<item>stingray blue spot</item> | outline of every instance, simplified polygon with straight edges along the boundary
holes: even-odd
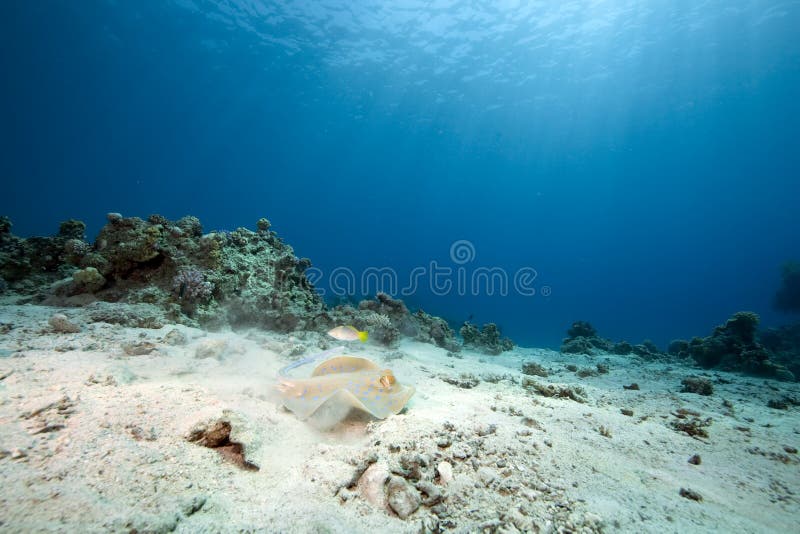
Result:
[[[380,400],[381,396],[380,398],[380,395],[376,395],[375,398],[375,400]]]
[[[319,400],[319,396],[315,396],[311,399],[313,400],[315,400],[313,401]]]

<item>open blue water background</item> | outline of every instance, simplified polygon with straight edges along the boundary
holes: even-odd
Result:
[[[330,298],[329,274],[339,266],[359,277],[369,267],[390,267],[398,273],[399,292],[415,268],[450,267],[457,287],[460,267],[468,282],[479,268],[498,267],[512,277],[521,267],[535,269],[534,296],[519,295],[511,283],[506,297],[471,290],[431,291],[427,277],[406,301],[452,320],[496,321],[516,342],[555,347],[573,319],[588,319],[607,337],[657,341],[706,334],[735,310],[757,310],[767,325],[791,320],[770,310],[783,260],[800,257],[800,2],[779,0],[347,1],[187,0],[156,2],[42,0],[0,3],[0,94],[2,195],[0,213],[11,215],[17,235],[52,234],[63,218],[85,219],[91,239],[110,210],[132,215],[199,216],[206,230],[251,227],[264,215],[301,256],[311,257]],[[459,264],[450,257],[452,243],[467,239],[471,261]]]

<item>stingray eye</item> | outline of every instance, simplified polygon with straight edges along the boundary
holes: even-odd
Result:
[[[391,371],[387,370],[383,372],[380,378],[380,382],[384,388],[389,388],[395,383],[395,379]]]

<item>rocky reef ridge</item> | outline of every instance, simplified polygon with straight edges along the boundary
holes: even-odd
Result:
[[[0,218],[0,291],[18,295],[17,302],[72,307],[118,302],[133,305],[145,304],[163,310],[163,320],[211,329],[257,327],[280,332],[303,330],[324,331],[338,324],[350,324],[370,332],[371,339],[392,348],[405,336],[455,352],[462,349],[447,321],[420,310],[412,313],[402,301],[383,293],[357,304],[327,307],[305,275],[312,262],[307,258],[298,258],[292,248],[273,231],[267,218],[258,219],[255,232],[246,228],[205,233],[197,217],[188,216],[172,221],[160,215],[152,215],[146,219],[110,213],[93,244],[85,239],[85,223],[75,220],[64,221],[55,236],[23,238],[11,234],[11,221],[5,217]]]

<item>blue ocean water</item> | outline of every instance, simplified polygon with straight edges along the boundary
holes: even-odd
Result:
[[[672,338],[706,334],[736,310],[756,310],[766,325],[790,321],[771,308],[783,261],[800,257],[797,211],[800,190],[800,1],[741,0],[421,1],[280,1],[238,0],[151,2],[43,0],[0,4],[2,149],[0,213],[11,216],[16,235],[52,234],[67,217],[84,219],[91,239],[111,210],[128,215],[199,216],[207,231],[253,225],[264,215],[300,256],[310,257],[326,298],[389,290],[415,306],[454,321],[496,322],[519,344],[556,347],[572,320],[589,319],[605,337],[638,341],[648,337],[663,346]]]

